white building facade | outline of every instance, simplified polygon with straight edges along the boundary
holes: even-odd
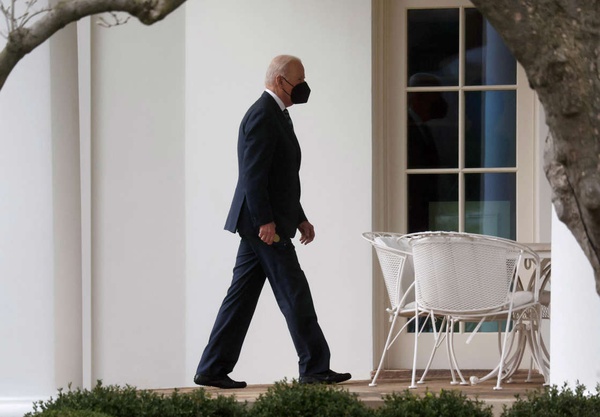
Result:
[[[31,401],[45,399],[67,384],[91,388],[99,378],[106,384],[128,384],[143,388],[192,387],[194,372],[229,282],[239,237],[222,230],[237,178],[236,134],[243,114],[262,92],[265,70],[271,58],[284,52],[302,58],[312,93],[309,103],[289,109],[302,147],[303,207],[316,229],[316,241],[296,249],[311,286],[317,314],[332,351],[332,368],[366,381],[379,357],[385,325],[385,300],[375,279],[372,251],[360,234],[381,226],[379,198],[382,192],[377,155],[380,149],[378,104],[381,97],[373,82],[383,64],[377,52],[382,41],[379,25],[384,2],[365,0],[307,0],[300,4],[275,0],[243,1],[198,0],[188,3],[159,24],[147,28],[135,22],[106,30],[87,19],[67,27],[20,62],[0,93],[0,401],[0,416],[18,416],[31,409]],[[556,218],[550,219],[550,198],[540,169],[541,148],[546,132],[540,105],[534,115],[539,124],[535,138],[536,189],[537,241],[552,241],[553,262],[552,335],[552,384],[579,381],[593,388],[600,379],[600,300],[594,290],[593,271],[570,234]],[[233,378],[262,384],[297,377],[297,357],[270,288],[265,287]]]

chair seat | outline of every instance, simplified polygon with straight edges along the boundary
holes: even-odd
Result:
[[[509,294],[509,301],[504,305],[495,309],[484,310],[462,311],[458,314],[452,311],[435,311],[439,314],[448,314],[456,318],[468,318],[471,314],[480,318],[483,315],[489,316],[487,320],[503,319],[501,318],[507,316],[511,298],[513,301],[513,305],[512,310],[519,310],[527,306],[535,304],[535,297],[532,291],[515,291],[514,294]],[[411,303],[414,311],[414,303]],[[499,315],[495,315],[495,313],[500,313]]]
[[[523,308],[535,305],[534,294],[529,291],[516,291],[514,295],[513,313],[523,309]],[[490,322],[504,320],[506,320],[508,313],[508,308],[509,304],[508,303],[504,306],[495,310],[491,310],[486,314],[485,321]],[[473,321],[477,322],[481,320],[483,316],[478,312],[474,312],[472,320],[469,319],[470,315],[466,314],[452,315],[454,319],[459,319],[464,321]]]

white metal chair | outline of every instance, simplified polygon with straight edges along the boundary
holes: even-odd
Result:
[[[371,243],[376,252],[383,275],[391,307],[386,310],[390,315],[391,324],[379,364],[370,386],[375,386],[385,360],[386,353],[402,332],[411,322],[415,320],[415,338],[419,334],[417,316],[425,316],[424,324],[429,319],[434,320],[427,312],[422,311],[416,312],[414,298],[414,271],[410,246],[400,233],[366,232],[362,236]],[[395,330],[398,317],[405,317],[409,319],[397,332]],[[414,367],[411,387],[415,389],[415,370]]]
[[[478,331],[480,325],[487,320],[506,320],[505,332],[500,345],[500,358],[497,367],[482,379],[471,377],[471,384],[497,376],[496,389],[501,389],[501,381],[513,373],[519,365],[526,339],[516,336],[520,333],[528,337],[534,359],[540,360],[539,333],[532,328],[538,325],[541,315],[541,307],[539,303],[539,256],[527,247],[510,240],[481,235],[451,232],[424,232],[404,236],[412,249],[415,274],[415,314],[425,311],[435,315],[448,316],[448,334],[446,338],[453,380],[455,370],[462,383],[466,383],[458,366],[453,347],[453,324],[462,321],[479,322],[472,336]],[[525,256],[534,262],[536,275],[534,288],[530,291],[519,289],[519,268]],[[418,343],[415,337],[415,351],[412,368],[416,366]],[[515,354],[508,355],[516,340]]]
[[[533,357],[530,364],[528,376],[526,381],[530,381],[532,373],[534,367],[534,363],[539,367],[539,371],[546,377],[546,383],[548,383],[548,377],[550,366],[550,353],[541,335],[541,327],[544,320],[550,320],[551,312],[551,264],[548,258],[544,260],[540,259],[541,263],[541,268],[539,286],[539,300],[541,307],[541,320],[537,328],[532,326],[533,331],[539,330],[539,355],[536,364]],[[532,289],[534,285],[533,280],[531,280],[528,289]]]

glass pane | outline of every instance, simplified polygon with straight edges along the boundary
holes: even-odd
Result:
[[[465,174],[465,191],[466,195],[465,210],[465,232],[489,235],[516,240],[516,173],[487,173],[485,174]]]
[[[516,90],[505,91],[465,92],[465,164],[466,168],[515,167],[516,163]]]
[[[408,51],[408,79],[419,73],[436,74],[442,81],[442,85],[458,85],[459,23],[459,9],[421,9],[417,10],[408,10],[407,23]]]
[[[489,332],[498,333],[498,327],[500,324],[500,330],[503,331],[506,329],[506,321],[504,320],[502,321],[487,321],[482,324],[478,330],[478,332],[482,333]],[[465,332],[473,332],[477,326],[479,322],[465,322]],[[510,328],[513,329],[513,322],[511,322]]]
[[[466,53],[465,80],[465,85],[516,85],[516,61],[496,31],[477,9],[466,9],[465,49]]]
[[[408,175],[408,233],[423,231],[435,230],[458,231],[458,174],[444,174],[440,175],[430,174],[417,175]]]
[[[418,324],[418,328],[420,332],[429,333],[433,333],[433,324],[430,318],[421,316],[415,320],[411,321],[407,326],[407,333],[415,333],[415,324]],[[435,317],[434,321],[436,330],[436,332],[446,332],[447,327],[447,321],[440,317]],[[458,333],[460,328],[459,323],[455,323],[454,328],[454,332]]]
[[[408,94],[407,165],[409,169],[424,168],[454,168],[458,166],[458,92],[412,92]]]

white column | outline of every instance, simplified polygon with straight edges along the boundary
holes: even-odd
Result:
[[[91,18],[87,17],[77,23],[78,80],[79,103],[80,185],[81,211],[81,308],[82,360],[82,387],[89,389],[93,386],[92,359],[92,227],[92,180],[91,173],[92,169],[91,136]]]
[[[78,93],[77,36],[76,25],[72,24],[55,34],[50,40],[51,102],[52,130],[52,184],[53,202],[54,278],[54,327],[55,387],[66,388],[69,383],[80,387],[82,382],[81,279],[81,213],[79,147],[79,118]]]
[[[101,379],[107,384],[130,384],[142,388],[173,387],[191,383],[191,378],[184,368],[185,348],[185,206],[184,189],[185,157],[184,124],[185,76],[185,7],[181,7],[163,21],[149,27],[133,19],[125,25],[106,29],[93,24],[91,31],[91,191],[92,353],[92,380]]]
[[[578,381],[593,392],[600,381],[600,314],[600,297],[596,292],[592,267],[570,231],[557,217],[553,210],[552,241],[552,274],[551,349],[551,383],[560,387],[565,381],[573,388]]]
[[[50,63],[49,44],[45,43],[29,54],[17,65],[0,93],[0,416],[23,415],[21,411],[31,408],[31,400],[43,398],[54,392],[54,266],[52,166]]]

